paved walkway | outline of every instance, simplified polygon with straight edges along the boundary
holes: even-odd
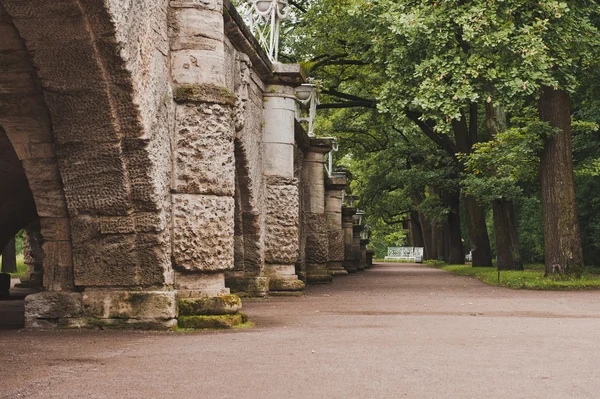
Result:
[[[275,298],[259,301],[245,301],[244,310],[257,325],[253,329],[218,332],[175,333],[88,331],[46,332],[0,331],[0,397],[63,398],[495,398],[600,398],[600,292],[549,292],[515,291],[487,286],[474,279],[453,276],[421,265],[380,264],[363,273],[337,278],[332,285],[309,287],[304,298]]]

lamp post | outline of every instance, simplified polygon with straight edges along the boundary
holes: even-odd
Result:
[[[308,111],[308,117],[299,117],[299,122],[308,122],[308,137],[315,137],[314,130],[314,123],[316,115],[317,105],[319,104],[317,88],[315,84],[303,84],[296,88],[296,96],[302,108]]]
[[[248,22],[251,31],[266,50],[270,60],[276,63],[279,49],[279,37],[281,21],[286,20],[289,14],[288,4],[287,0],[247,0],[248,6],[245,17]]]

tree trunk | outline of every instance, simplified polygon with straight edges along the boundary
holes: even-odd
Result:
[[[450,208],[447,219],[447,230],[448,248],[446,262],[449,264],[465,264],[465,255],[461,237],[460,208],[460,192],[450,194],[446,195],[448,204]]]
[[[432,259],[437,259],[437,256],[433,256],[432,242],[433,244],[432,233],[432,228],[430,223],[425,217],[422,212],[416,211],[416,213],[419,223],[421,231],[422,237],[422,245],[424,249],[423,254],[423,260]],[[414,191],[412,196],[414,204],[418,207],[422,202],[425,199],[423,193],[419,190]]]
[[[523,266],[520,254],[517,232],[517,225],[516,214],[513,202],[502,200],[494,200],[492,204],[496,247],[503,249],[497,252],[498,256],[497,261],[497,266],[498,270],[523,270]]]
[[[571,129],[569,98],[568,93],[562,90],[555,90],[550,87],[542,87],[539,105],[540,120],[549,122],[552,127],[559,129],[558,133],[546,139],[540,160],[541,172],[542,198],[544,221],[545,267],[546,275],[555,273],[564,274],[581,274],[583,267],[583,258],[578,219],[576,209],[572,158]]]
[[[423,234],[421,225],[419,220],[418,211],[412,211],[410,215],[410,219],[411,241],[413,247],[424,247]]]
[[[470,238],[470,245],[472,257],[472,266],[492,266],[492,261],[491,248],[485,218],[485,213],[484,209],[477,201],[474,197],[466,195],[464,198],[467,226]],[[461,153],[468,154],[472,152],[472,145],[477,138],[477,107],[474,103],[470,108],[470,126],[468,127],[464,117],[462,120],[453,120],[452,124],[457,148]]]
[[[440,241],[439,226],[439,222],[435,221],[432,221],[431,226],[431,240],[432,244],[431,251],[430,255],[432,260],[440,260],[440,256],[443,256],[443,251],[440,252]]]
[[[497,258],[497,268],[500,270],[523,270],[523,266],[520,254],[517,229],[516,216],[516,211],[512,200],[498,199],[492,202],[492,206],[494,225],[494,230]],[[497,134],[507,130],[507,124],[506,115],[502,107],[497,106],[493,103],[486,103],[486,126],[491,137],[495,138]]]
[[[13,273],[17,272],[16,261],[16,245],[14,237],[4,248],[2,251],[2,273]]]

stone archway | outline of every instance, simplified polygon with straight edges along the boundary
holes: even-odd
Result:
[[[166,14],[167,2],[104,3],[74,0],[40,1],[0,0],[0,83],[0,121],[25,171],[40,219],[44,256],[44,287],[49,291],[28,299],[30,325],[63,324],[86,324],[92,317],[97,325],[131,318],[141,322],[159,319],[161,325],[172,325],[176,314],[174,293],[167,293],[173,278],[170,261],[170,235],[167,228],[169,210],[170,148],[169,126],[173,108],[168,80],[169,69]],[[52,304],[70,302],[69,309],[57,313]],[[158,315],[146,312],[150,305],[161,305]],[[47,312],[41,312],[37,302],[43,303]],[[140,296],[130,291],[148,291]],[[64,292],[61,299],[53,291]]]

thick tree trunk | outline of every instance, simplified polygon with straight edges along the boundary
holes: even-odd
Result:
[[[419,220],[418,211],[412,211],[410,215],[410,223],[411,241],[413,247],[424,247],[423,234],[421,225]]]
[[[472,264],[474,267],[479,266],[492,266],[492,261],[491,248],[485,220],[485,213],[484,209],[473,196],[465,196],[464,198],[467,226],[470,238],[470,245],[472,257]],[[477,107],[475,104],[470,107],[470,127],[468,127],[464,117],[461,121],[455,120],[452,123],[456,145],[459,151],[465,154],[472,153],[472,145],[477,138]]]
[[[518,239],[516,217],[516,213],[513,201],[501,199],[492,202],[492,206],[494,225],[494,230],[497,258],[497,268],[500,270],[523,270],[523,266],[520,254]],[[507,130],[507,122],[505,113],[502,107],[497,106],[489,102],[486,106],[486,124],[489,134],[493,139],[497,134]]]
[[[432,236],[431,240],[432,244],[431,254],[430,255],[432,260],[440,260],[440,257],[443,257],[443,245],[444,244],[440,245],[440,236],[441,238],[440,231],[439,222],[433,221],[431,225],[431,232]]]
[[[558,133],[545,140],[544,147],[541,154],[541,177],[544,224],[545,256],[545,267],[546,275],[555,273],[564,274],[581,274],[583,266],[583,258],[578,219],[576,209],[572,157],[572,134],[570,116],[569,97],[567,92],[543,86],[539,103],[540,120],[549,122],[552,127],[559,129]]]
[[[466,215],[465,215],[470,237],[470,243],[472,258],[472,267],[488,267],[492,266],[492,259],[491,248],[485,220],[485,210],[476,200],[473,196],[465,195],[463,199],[465,207]]]
[[[449,194],[447,194],[447,202],[451,210],[448,214],[447,223],[447,230],[448,248],[446,262],[449,264],[464,264],[465,258],[464,250],[461,237],[460,208],[460,192]]]
[[[523,266],[520,254],[517,232],[517,221],[513,201],[495,200],[492,204],[496,247],[503,250],[498,251],[497,266],[498,270],[523,270]]]
[[[14,273],[17,271],[16,260],[16,245],[14,237],[4,248],[2,251],[2,273]]]

